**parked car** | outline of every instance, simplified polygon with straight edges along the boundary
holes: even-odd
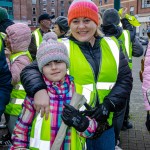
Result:
[[[140,41],[142,45],[147,45],[148,43],[148,37],[137,37],[139,41]]]

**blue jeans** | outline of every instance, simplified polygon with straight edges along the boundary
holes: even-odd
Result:
[[[87,139],[86,143],[87,145],[87,150],[115,150],[115,136],[114,129],[113,127],[109,129],[103,132],[103,133],[99,138],[95,139],[91,140],[93,139]]]

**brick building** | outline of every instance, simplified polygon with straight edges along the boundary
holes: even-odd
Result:
[[[53,14],[57,17],[58,16],[67,16],[68,9],[72,1],[73,0],[13,0],[13,11],[14,21],[17,22],[25,22],[31,26],[38,26],[38,22],[37,22],[39,14],[46,13],[46,12],[50,14],[50,15],[54,15]]]
[[[6,9],[7,9],[8,15],[9,13],[9,18],[12,19],[13,19],[13,4],[11,0],[6,0],[8,1],[4,0],[0,0],[0,7],[2,7]]]
[[[45,12],[49,13],[50,15],[54,14],[56,17],[59,16],[67,16],[68,10],[69,7],[73,0],[13,0],[13,3],[11,0],[5,1],[7,0],[3,0],[2,2],[1,0],[0,6],[5,7],[8,11],[11,19],[14,19],[15,22],[24,22],[31,26],[37,27],[38,25],[37,20],[39,15]],[[150,0],[120,0],[120,6],[123,7],[127,7],[128,9],[128,13],[136,16],[141,23],[142,24],[139,29],[138,27],[137,29],[137,33],[140,34],[141,34],[141,30],[145,29],[145,31],[147,27],[150,23]],[[102,11],[107,8],[114,8],[114,0],[92,0],[99,8]]]

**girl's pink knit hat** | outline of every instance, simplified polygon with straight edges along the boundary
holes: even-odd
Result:
[[[71,21],[76,18],[81,17],[85,17],[89,18],[94,21],[97,25],[99,24],[98,9],[98,8],[95,3],[90,0],[74,0],[70,6],[68,12],[68,23],[70,26]]]

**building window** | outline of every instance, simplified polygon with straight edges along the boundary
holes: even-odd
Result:
[[[32,8],[32,14],[35,15],[36,13],[36,8]]]
[[[149,8],[150,6],[150,0],[142,0],[142,8]]]
[[[43,8],[43,13],[47,13],[47,9],[45,8]]]
[[[33,24],[34,25],[36,25],[36,20],[37,22],[36,17],[34,17],[32,18]]]
[[[130,15],[134,15],[134,7],[132,5],[130,8]]]
[[[36,0],[32,0],[32,4],[36,4]]]
[[[60,6],[64,6],[64,1],[61,1],[60,4]]]
[[[105,5],[107,2],[108,4],[108,0],[104,0]]]
[[[54,0],[51,1],[51,6],[54,7],[55,5],[55,4]]]
[[[13,15],[13,8],[8,6],[3,6],[3,9],[4,7],[7,11],[9,15]]]
[[[43,5],[47,5],[47,0],[43,0]]]
[[[68,2],[69,6],[70,6],[72,2],[70,1]]]

